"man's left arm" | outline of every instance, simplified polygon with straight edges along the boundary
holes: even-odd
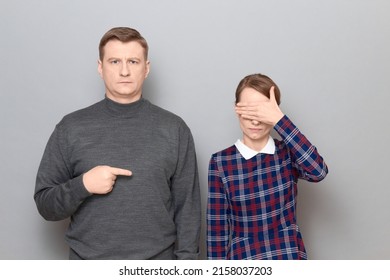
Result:
[[[201,225],[201,204],[199,182],[197,162],[193,137],[188,127],[184,124],[180,127],[178,149],[178,160],[175,174],[172,179],[172,186],[171,190],[175,211],[175,215],[174,219],[176,226],[177,234],[175,254],[177,259],[197,259],[199,252],[199,241]]]

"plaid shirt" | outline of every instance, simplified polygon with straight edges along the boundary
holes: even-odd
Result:
[[[241,155],[235,145],[216,153],[212,155],[209,165],[208,182],[209,186],[207,216],[207,253],[209,259],[307,259],[306,253],[301,234],[296,221],[296,210],[297,182],[299,178],[312,182],[318,182],[325,178],[328,171],[326,164],[315,148],[291,121],[288,117],[284,116],[273,128],[280,134],[282,141],[275,139],[275,154],[259,154],[247,160]]]

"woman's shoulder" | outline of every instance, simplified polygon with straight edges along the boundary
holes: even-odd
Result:
[[[231,156],[237,154],[238,151],[235,145],[232,145],[228,147],[213,153],[212,156],[212,158],[219,158]]]

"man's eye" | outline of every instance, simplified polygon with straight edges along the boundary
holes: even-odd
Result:
[[[130,60],[129,63],[132,64],[137,64],[139,62],[135,60]]]
[[[114,64],[118,64],[120,62],[117,60],[113,60],[109,63]]]

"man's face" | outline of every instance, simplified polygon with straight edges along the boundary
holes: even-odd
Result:
[[[117,40],[111,40],[104,47],[104,56],[102,61],[98,60],[98,71],[105,83],[106,93],[107,97],[116,102],[125,104],[134,102],[140,99],[142,95],[142,89],[143,83],[149,72],[149,62],[145,59],[143,47],[139,43],[135,41],[124,43]]]

